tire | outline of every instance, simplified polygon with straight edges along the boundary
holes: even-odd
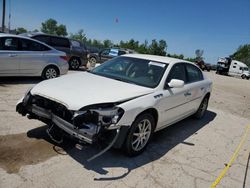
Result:
[[[209,99],[209,98],[207,95],[202,101],[197,111],[194,115],[195,118],[198,119],[202,119],[204,116],[207,110]]]
[[[47,67],[43,70],[42,77],[42,78],[48,80],[46,79],[51,79],[55,78],[59,76],[59,71],[57,67],[53,66],[49,66]]]
[[[80,59],[76,57],[72,57],[69,62],[69,66],[71,70],[78,70],[81,64],[81,60]]]
[[[91,67],[95,67],[96,63],[97,63],[97,59],[95,57],[91,57],[90,56],[89,61]]]
[[[127,138],[125,142],[124,147],[125,151],[128,156],[134,156],[138,155],[143,152],[146,148],[152,136],[152,134],[154,131],[155,125],[155,121],[152,115],[148,113],[144,113],[146,114],[139,115],[135,120],[131,126],[131,127],[129,130]]]
[[[241,77],[243,78],[241,79],[246,79],[246,75],[243,74]]]

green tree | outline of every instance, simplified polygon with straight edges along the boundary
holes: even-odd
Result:
[[[59,36],[67,36],[68,35],[66,27],[66,25],[62,25],[62,24],[58,26],[57,26],[56,30],[56,34]]]
[[[250,44],[247,44],[239,46],[239,48],[237,50],[231,57],[236,60],[241,61],[246,64],[250,67]]]
[[[66,36],[68,34],[67,31],[66,26],[61,24],[62,25],[57,25],[57,21],[51,18],[42,23],[41,31],[48,34],[52,34],[62,36]]]
[[[16,30],[16,34],[27,33],[27,29],[26,29],[22,27],[18,27]]]
[[[85,34],[83,29],[80,29],[77,33],[73,34],[70,34],[70,38],[81,41],[86,43],[87,41],[86,34]],[[90,43],[91,45],[91,42]]]
[[[165,40],[160,40],[159,42],[155,39],[154,39],[149,46],[149,54],[156,55],[165,56],[166,54],[167,44]]]
[[[112,41],[108,39],[107,39],[103,41],[103,47],[106,48],[112,47],[113,45]]]

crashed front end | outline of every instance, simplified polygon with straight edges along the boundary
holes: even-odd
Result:
[[[117,124],[123,115],[125,111],[114,103],[98,104],[86,106],[77,111],[69,110],[62,104],[54,101],[50,99],[37,95],[31,95],[30,90],[18,103],[16,107],[17,112],[24,116],[27,114],[29,119],[37,119],[49,125],[49,129],[47,131],[52,139],[57,142],[60,140],[52,138],[54,136],[50,134],[50,130],[54,127],[61,131],[60,134],[67,135],[76,139],[81,143],[87,143],[92,144],[97,142],[103,139],[110,140],[113,134],[113,140],[109,141],[112,145],[109,146],[109,148],[113,146],[117,141],[121,126]]]

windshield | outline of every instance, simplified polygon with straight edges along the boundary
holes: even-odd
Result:
[[[168,64],[153,61],[147,60],[128,57],[124,57],[120,56],[112,59],[106,62],[92,70],[91,73],[98,75],[103,76],[121,81],[151,88],[155,88],[159,83],[168,65]]]
[[[244,71],[248,71],[249,70],[248,67],[244,67],[243,69]]]

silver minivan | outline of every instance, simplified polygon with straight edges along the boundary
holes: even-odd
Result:
[[[67,62],[68,60],[66,54],[36,40],[21,36],[0,33],[0,77],[7,76],[41,76],[46,79],[54,78],[67,73],[69,67]]]

